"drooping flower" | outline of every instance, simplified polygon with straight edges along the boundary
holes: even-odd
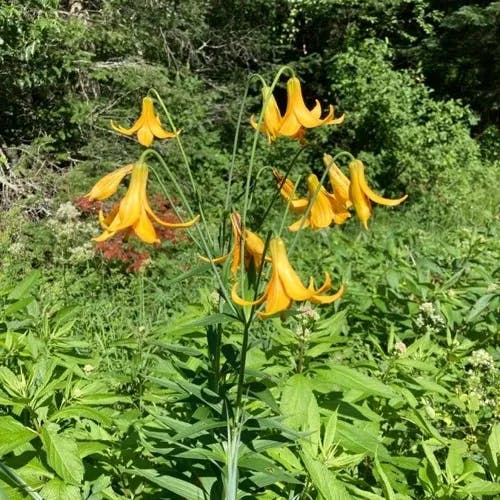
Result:
[[[231,294],[233,300],[236,304],[244,306],[258,305],[265,301],[265,306],[264,311],[257,312],[260,318],[264,319],[276,314],[283,312],[290,308],[294,301],[308,301],[320,304],[327,304],[339,299],[343,295],[344,289],[343,284],[335,294],[328,296],[323,293],[331,288],[331,280],[329,274],[325,272],[325,282],[321,287],[315,290],[313,279],[310,277],[309,287],[305,287],[290,263],[287,254],[285,245],[282,239],[278,237],[272,240],[269,245],[271,256],[271,277],[266,289],[261,297],[254,301],[249,301],[239,297],[237,292],[238,282],[233,286]]]
[[[295,192],[295,185],[289,178],[285,178],[277,169],[273,169],[272,172],[275,178],[277,186],[280,191],[280,195],[285,202],[289,204],[290,211],[294,213],[302,213],[306,210],[308,202],[304,199],[299,199]]]
[[[269,86],[264,86],[262,90],[264,110],[262,122],[260,128],[253,115],[250,119],[251,125],[267,135],[269,142],[274,141],[277,137],[282,136],[293,138],[302,138],[307,128],[315,128],[320,126],[338,124],[342,123],[344,119],[344,115],[338,118],[334,118],[334,109],[332,105],[329,105],[329,111],[325,117],[321,118],[321,103],[316,99],[315,106],[311,109],[307,108],[303,99],[300,81],[295,77],[291,77],[287,83],[287,106],[284,115],[282,115]]]
[[[364,228],[368,230],[368,221],[371,216],[371,205],[370,200],[376,203],[388,206],[396,206],[406,200],[407,195],[397,199],[388,199],[380,196],[373,192],[368,185],[365,178],[363,163],[359,160],[354,160],[349,164],[350,174],[350,182],[349,197],[353,204],[357,214]]]
[[[332,223],[343,224],[350,216],[349,212],[320,184],[316,174],[310,174],[307,179],[308,189],[308,199],[306,201],[308,208],[307,214],[293,224],[288,227],[290,231],[297,231],[301,228],[310,227],[314,230],[329,227]]]
[[[131,173],[131,179],[127,192],[121,201],[115,205],[109,214],[105,217],[101,209],[99,219],[104,231],[100,236],[93,238],[97,242],[106,241],[117,233],[124,231],[133,233],[145,243],[159,243],[159,239],[153,224],[152,220],[162,226],[169,228],[189,228],[199,219],[199,215],[187,223],[172,223],[161,220],[152,210],[149,203],[146,190],[148,175],[148,166],[142,162],[133,165],[129,165],[104,176],[85,197],[91,200],[104,200],[116,193],[120,183],[127,174]]]
[[[167,139],[175,137],[180,131],[170,132],[164,129],[162,126],[159,116],[155,114],[153,99],[149,97],[144,97],[142,101],[142,111],[140,116],[130,129],[125,128],[111,121],[111,125],[113,129],[127,136],[131,136],[137,133],[138,142],[145,147],[149,147],[152,145],[154,137],[161,139]]]
[[[351,207],[352,203],[349,197],[349,189],[350,183],[349,179],[334,162],[332,156],[324,153],[323,160],[324,164],[328,171],[329,180],[333,190],[333,195],[341,206],[347,209]]]
[[[273,95],[269,86],[264,85],[262,89],[262,95],[263,105],[265,106],[262,121],[260,128],[260,131],[266,134],[269,142],[271,142],[275,140],[279,134],[279,130],[283,119],[277,103]],[[258,129],[258,124],[253,115],[250,118],[250,122],[254,129]]]
[[[242,233],[241,215],[237,212],[233,212],[230,217],[232,226],[233,238],[233,249],[227,254],[210,260],[202,256],[202,260],[217,264],[225,262],[228,258],[232,259],[230,268],[233,275],[235,275],[240,267],[242,252],[242,239],[244,243],[243,255],[245,268],[247,270],[251,261],[256,269],[260,269],[262,263],[265,245],[264,241],[255,233],[247,229]]]

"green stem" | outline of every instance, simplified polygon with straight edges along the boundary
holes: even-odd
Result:
[[[21,477],[13,470],[9,467],[0,462],[0,478],[2,474],[3,475],[8,478],[17,485],[18,488],[35,500],[43,500],[43,498],[24,481],[22,477]]]
[[[291,170],[301,153],[307,148],[301,147],[295,154],[290,163],[284,175],[283,180],[277,188],[274,194],[260,219],[259,223],[256,228],[257,230],[260,228],[274,204],[280,195],[280,191],[290,174]]]
[[[272,93],[278,82],[281,76],[284,72],[289,71],[293,74],[293,70],[285,65],[277,73],[271,85],[269,96],[263,103],[256,129],[254,134],[251,151],[248,171],[247,172],[246,187],[245,191],[244,206],[242,216],[242,224],[244,229],[246,226],[246,219],[250,201],[250,189],[255,156],[255,155],[260,134],[259,130],[263,120],[264,112]]]
[[[249,79],[246,84],[242,101],[239,112],[235,135],[233,144],[233,148],[230,167],[229,171],[224,210],[226,212],[228,211],[231,203],[231,190],[234,172],[235,164],[235,160],[236,156],[240,130],[247,97],[251,80]]]
[[[245,371],[246,365],[247,353],[249,341],[249,335],[252,317],[245,323],[243,334],[243,338],[239,371],[238,378],[236,405],[235,406],[238,410],[241,406],[242,399]]]
[[[195,224],[194,229],[199,237],[199,240],[193,238],[198,247],[202,250],[210,261],[211,267],[220,289],[226,301],[229,305],[234,313],[237,315],[237,311],[230,298],[230,296],[222,280],[222,278],[216,266],[213,262],[214,256],[212,251],[203,232],[197,224]],[[142,156],[146,157],[149,153],[155,155],[166,171],[178,192],[190,215],[190,217],[194,217],[194,213],[191,208],[185,196],[181,187],[173,174],[159,153],[149,149],[144,152]],[[160,185],[165,193],[167,194],[167,189],[160,177],[154,169],[152,169]],[[205,229],[207,233],[209,232],[208,227],[205,221],[201,221],[205,225]],[[178,213],[174,205],[172,205],[177,215]]]
[[[201,197],[191,169],[190,164],[184,149],[182,142],[178,133],[175,138],[185,166],[197,204],[197,208],[203,222],[207,227],[207,222],[201,201]],[[151,89],[151,91],[155,96],[163,110],[170,126],[173,130],[177,130],[171,116],[160,95],[155,89]],[[209,231],[207,231],[208,238],[213,246],[214,242]],[[155,152],[157,156],[161,157],[156,151]],[[165,166],[165,163],[162,159],[162,162]]]

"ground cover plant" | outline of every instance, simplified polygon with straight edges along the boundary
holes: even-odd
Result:
[[[194,45],[210,28],[221,29],[222,5],[217,16],[204,1],[199,26],[190,28],[193,2],[158,22],[175,72],[165,72],[152,39],[140,39],[141,31],[151,33],[152,13],[138,13],[131,2],[104,2],[103,16],[110,21],[107,33],[92,26],[87,41],[80,30],[92,17],[75,15],[62,29],[56,3],[41,1],[42,21],[26,18],[1,52],[12,67],[19,40],[40,29],[48,41],[67,40],[71,47],[84,45],[82,68],[89,64],[102,39],[127,39],[127,51],[140,50],[151,64],[97,65],[94,76],[79,74],[81,87],[103,93],[82,108],[70,83],[78,66],[73,53],[56,44],[57,54],[67,62],[65,78],[55,74],[43,92],[46,100],[60,99],[54,113],[32,112],[26,129],[59,127],[68,109],[77,110],[68,129],[53,137],[44,136],[17,150],[1,144],[2,187],[0,305],[0,498],[71,499],[171,498],[202,499],[455,499],[496,498],[500,493],[500,411],[498,325],[498,170],[493,149],[470,138],[474,116],[457,101],[435,101],[418,71],[395,70],[394,52],[387,40],[366,39],[334,55],[331,48],[286,66],[265,65],[262,76],[232,64],[245,85],[211,80],[180,66],[180,53],[197,69],[220,60],[221,54],[198,52]],[[277,39],[298,42],[313,16],[331,8],[326,2],[291,2],[293,8]],[[276,29],[263,24],[241,59],[264,62]],[[0,23],[11,28],[29,6],[0,7]],[[359,38],[359,26],[374,21],[372,6],[354,22],[353,39]],[[237,39],[238,16],[257,16],[259,2],[230,19]],[[119,31],[122,21],[131,18],[136,42]],[[18,116],[3,133],[7,136],[23,128]],[[281,19],[280,9],[267,7],[273,23]],[[395,3],[383,17],[401,15]],[[105,44],[106,50],[116,56],[119,48]],[[75,167],[63,168],[74,153]],[[280,48],[292,60],[294,48]]]

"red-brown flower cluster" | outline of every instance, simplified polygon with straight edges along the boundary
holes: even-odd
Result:
[[[117,238],[95,243],[96,254],[101,256],[105,261],[123,264],[127,272],[138,272],[146,265],[150,258],[150,253],[146,250],[142,251],[135,248],[135,238],[131,239],[129,233],[123,232],[115,237]],[[151,204],[155,211],[164,221],[175,223],[178,219],[172,207],[171,203],[160,194],[155,194],[151,200]],[[74,205],[84,214],[96,214],[101,210],[105,209],[105,205],[102,201],[94,200],[90,200],[86,197],[80,197],[73,201]],[[186,235],[166,227],[160,227],[157,231],[158,236],[161,241],[166,240],[173,242],[179,242],[187,239]]]

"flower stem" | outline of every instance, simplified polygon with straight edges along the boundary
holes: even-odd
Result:
[[[247,354],[248,347],[249,341],[249,335],[251,323],[253,318],[251,316],[250,319],[245,322],[243,333],[243,338],[239,370],[238,379],[237,391],[236,406],[235,404],[236,409],[241,408],[241,404],[243,392],[244,379],[245,373]]]

